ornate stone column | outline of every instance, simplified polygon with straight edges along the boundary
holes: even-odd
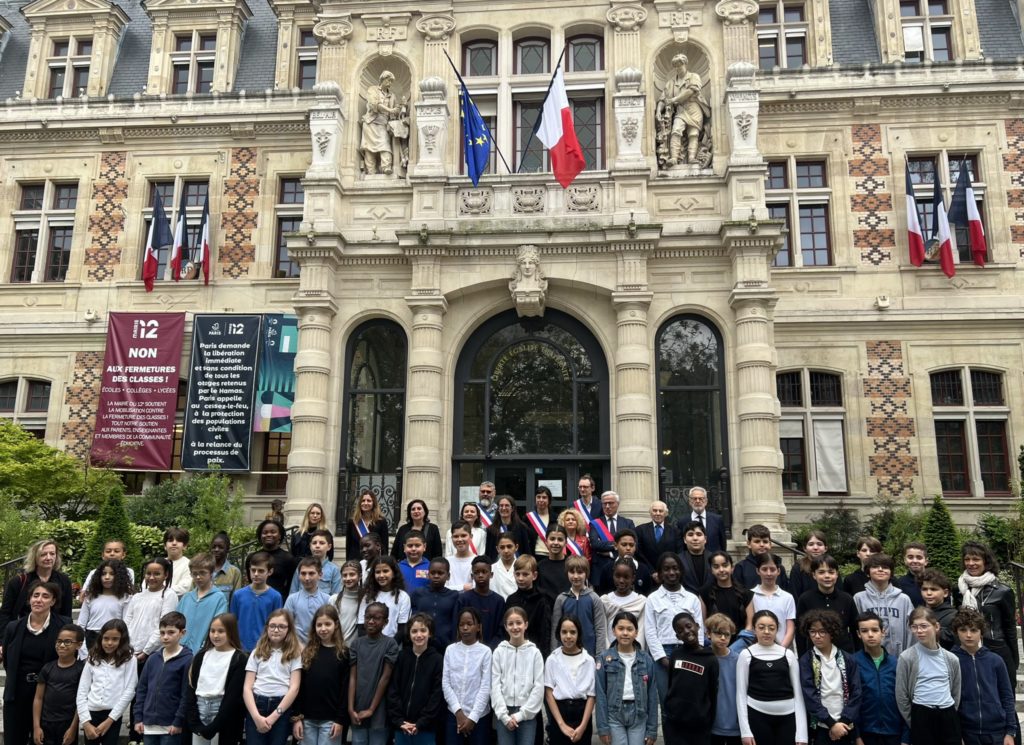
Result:
[[[444,79],[446,75],[450,74],[450,66],[444,52],[448,51],[450,34],[456,29],[456,22],[451,8],[445,11],[425,14],[417,20],[415,27],[424,36],[423,74],[426,78],[436,76]]]
[[[642,151],[645,126],[645,95],[641,90],[642,74],[637,68],[627,67],[617,71],[615,76],[617,91],[613,96],[613,106],[615,117],[617,151],[612,170],[649,169]]]
[[[405,298],[412,315],[412,332],[409,351],[409,381],[406,402],[405,462],[403,484],[403,502],[417,498],[424,500],[433,514],[440,514],[443,490],[441,482],[443,448],[443,376],[444,366],[443,331],[447,302],[440,292],[441,261],[432,249],[406,249],[413,266],[412,295]]]
[[[345,81],[347,42],[352,33],[353,27],[348,13],[333,5],[324,5],[317,17],[317,22],[313,29],[313,33],[320,43],[317,64],[317,81],[332,81],[339,85],[341,81]]]
[[[418,139],[417,160],[410,172],[411,177],[445,177],[445,160],[450,112],[446,99],[446,85],[441,77],[430,77],[421,81],[419,85],[421,96],[415,107],[416,113],[415,124]]]
[[[652,387],[652,353],[648,323],[648,310],[654,294],[648,290],[647,273],[647,260],[660,233],[660,227],[647,227],[640,233],[636,228],[618,229],[608,237],[616,249],[617,263],[617,281],[611,300],[616,312],[617,327],[614,388],[615,412],[615,471],[613,487],[620,495],[624,512],[636,516],[645,515],[650,502],[657,497],[657,457],[654,445],[654,393]]]
[[[727,70],[727,87],[725,97],[730,151],[727,176],[732,220],[767,219],[767,211],[764,199],[764,187],[765,165],[757,144],[759,101],[759,94],[754,83],[755,67],[752,63],[740,61],[732,63]]]
[[[751,20],[758,10],[758,4],[752,0],[720,0],[715,6],[715,12],[724,24],[723,35],[724,40],[725,62],[727,67],[736,62],[756,63],[756,48],[753,24]]]
[[[606,21],[615,30],[611,36],[611,50],[607,64],[614,69],[630,66],[640,69],[644,63],[640,41],[640,29],[646,20],[649,13],[642,6],[641,0],[610,0],[611,7],[606,14]]]
[[[335,513],[337,484],[336,467],[330,468],[338,456],[331,430],[330,412],[337,414],[337,396],[332,398],[332,373],[341,357],[335,352],[334,325],[337,307],[334,295],[338,270],[345,243],[335,219],[341,213],[340,206],[343,195],[338,167],[338,156],[343,127],[341,91],[335,82],[316,84],[316,101],[310,111],[312,162],[303,181],[305,196],[303,220],[299,232],[287,237],[289,256],[300,265],[300,287],[292,299],[298,319],[299,338],[295,364],[296,396],[292,412],[292,443],[288,463],[289,473],[285,511],[289,521],[298,521],[311,502],[322,502],[329,520]]]
[[[774,379],[776,364],[773,340],[773,310],[779,298],[768,282],[770,260],[781,241],[780,225],[751,222],[732,222],[723,224],[720,237],[731,257],[734,285],[729,299],[735,318],[736,417],[738,421],[738,473],[732,474],[734,514],[734,536],[741,536],[737,529],[756,523],[766,524],[779,540],[788,541],[789,534],[785,527],[786,508],[782,496],[778,422],[779,412]]]

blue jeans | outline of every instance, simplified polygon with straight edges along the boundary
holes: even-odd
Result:
[[[435,732],[420,732],[415,735],[408,735],[396,729],[395,736],[395,745],[436,745]]]
[[[611,745],[643,745],[646,726],[646,717],[642,717],[634,701],[627,701],[622,704],[621,714],[618,719],[609,722],[609,728],[611,740]]]
[[[214,720],[218,713],[224,696],[218,697],[196,697],[197,707],[200,720],[205,726]],[[209,740],[200,735],[192,733],[192,745],[218,745],[219,739],[218,734]]]
[[[156,735],[146,734],[143,735],[143,745],[180,745],[182,737],[180,733],[175,735],[165,734]]]
[[[338,735],[331,739],[330,732],[335,723],[329,720],[311,720],[307,719],[303,721],[303,732],[302,745],[338,745],[341,733],[341,726],[338,727]]]
[[[284,712],[266,733],[259,733],[250,713],[246,713],[245,726],[246,745],[285,745],[291,734],[290,709]],[[266,717],[276,710],[284,697],[268,697],[256,695],[254,697],[257,709],[261,716]]]
[[[362,726],[351,726],[352,740],[352,745],[386,745],[389,731],[386,727],[378,728],[373,728]]]
[[[658,691],[659,699],[659,703],[663,708],[668,689],[669,673],[669,669],[661,664],[660,659],[655,662],[655,679]],[[677,646],[678,645],[670,644],[663,645],[666,656],[669,659]]]
[[[537,723],[537,717],[520,722],[517,728],[511,731],[503,724],[495,718],[495,723],[498,745],[533,745],[535,738]]]

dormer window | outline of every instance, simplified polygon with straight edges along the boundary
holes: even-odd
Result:
[[[297,52],[298,59],[297,80],[297,86],[303,90],[311,90],[316,83],[317,79],[318,54],[319,48],[316,38],[311,29],[300,31]]]
[[[954,59],[953,44],[953,16],[950,11],[949,4],[950,0],[901,0],[899,4],[903,35],[905,61],[919,63],[925,60],[938,61],[949,61]]]
[[[175,35],[175,45],[172,57],[172,81],[171,92],[175,94],[198,93],[210,93],[213,87],[216,50],[216,33],[193,32]]]
[[[91,36],[87,37],[58,39],[52,42],[52,52],[47,61],[49,71],[48,98],[79,96],[87,92],[93,43]]]

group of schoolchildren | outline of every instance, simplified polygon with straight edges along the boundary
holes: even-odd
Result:
[[[54,659],[41,667],[34,700],[7,703],[33,707],[34,745],[71,745],[83,731],[86,742],[115,745],[126,715],[131,739],[150,745],[237,743],[283,745],[290,735],[306,745],[365,744],[517,745],[590,743],[595,730],[603,745],[653,745],[660,726],[667,745],[778,745],[837,743],[841,745],[1019,745],[1013,690],[1017,663],[1013,592],[998,581],[995,559],[986,547],[968,542],[957,590],[963,605],[954,611],[950,581],[927,565],[927,549],[919,543],[905,546],[906,576],[893,580],[894,563],[874,538],[860,540],[861,570],[841,579],[823,534],[812,531],[788,578],[763,525],[745,530],[749,554],[735,566],[724,550],[704,555],[701,522],[688,522],[683,551],[661,553],[652,567],[637,552],[637,530],[625,528],[613,534],[616,556],[597,578],[577,539],[553,520],[532,536],[514,516],[495,520],[476,504],[447,534],[448,555],[424,556],[440,549],[440,537],[420,499],[407,507],[410,520],[390,554],[377,503],[360,495],[347,540],[348,560],[338,569],[320,505],[310,507],[291,553],[280,548],[285,534],[278,520],[266,519],[255,531],[263,549],[246,558],[247,585],[227,557],[231,542],[221,533],[206,552],[187,558],[188,532],[172,527],[165,533],[166,556],[146,562],[138,593],[120,543],[112,541],[84,586],[79,624],[64,624],[56,638]]]

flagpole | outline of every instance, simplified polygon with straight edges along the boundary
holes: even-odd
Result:
[[[539,128],[542,121],[542,115],[544,104],[549,96],[562,62],[568,45],[564,44],[561,54],[555,67],[545,96],[541,103],[540,110],[536,119],[530,135],[521,153],[522,157],[528,150]],[[516,173],[521,171],[523,159],[521,157],[519,166]]]
[[[474,107],[476,106],[456,66],[446,50],[442,50],[445,56],[448,60],[462,88],[466,93]],[[511,174],[512,172],[505,157],[498,146],[497,142],[494,139],[489,127],[485,127],[488,138],[505,166],[508,173]]]

